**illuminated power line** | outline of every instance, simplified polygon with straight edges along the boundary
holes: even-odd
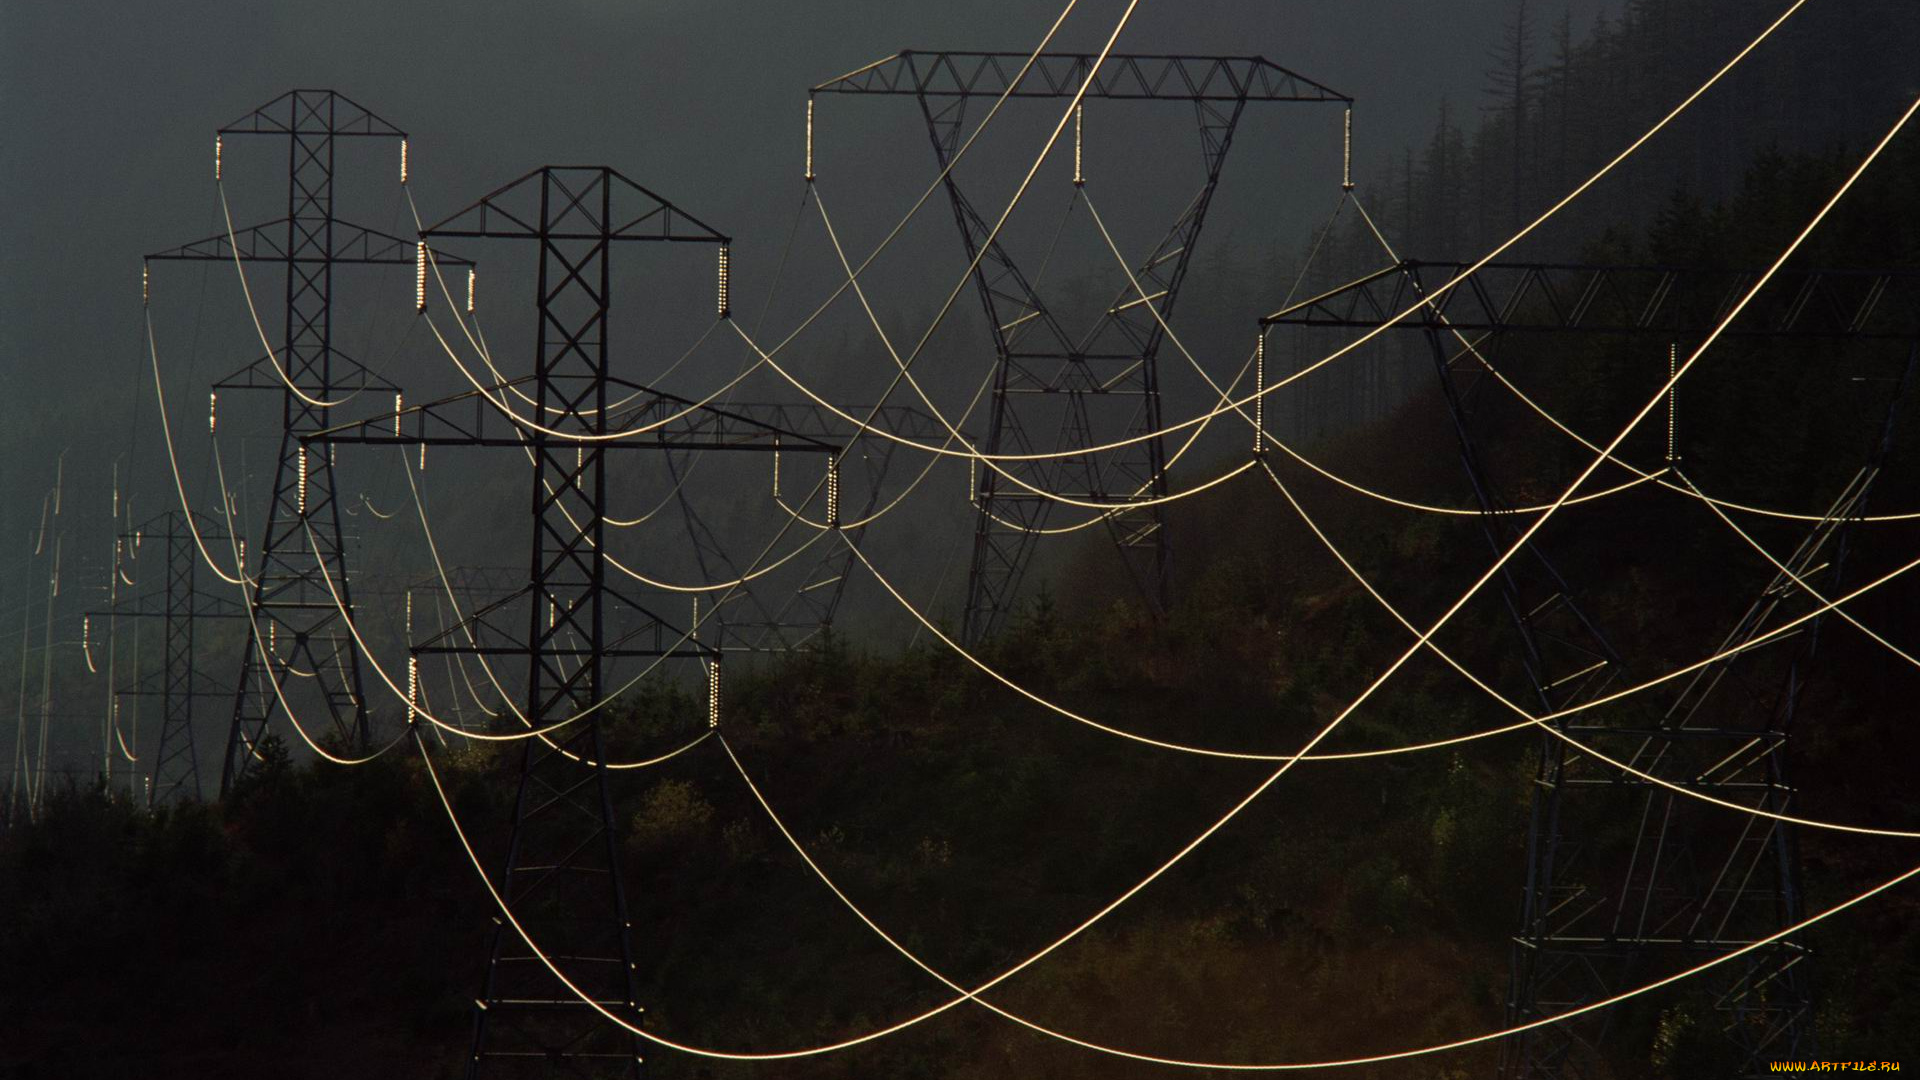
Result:
[[[557,738],[523,741],[522,787],[591,791],[589,799],[517,800],[505,876],[509,901],[563,939],[563,962],[574,979],[595,987],[592,1001],[638,1020],[632,955],[599,716],[609,667],[624,658],[699,658],[710,666],[709,723],[718,723],[718,653],[607,585],[605,548],[606,454],[612,450],[769,452],[776,434],[788,448],[832,454],[833,445],[626,383],[611,374],[608,341],[611,253],[617,242],[729,243],[730,239],[611,168],[546,166],[524,176],[421,232],[422,243],[445,236],[535,241],[540,275],[533,396],[540,407],[562,406],[567,437],[554,437],[546,424],[494,433],[484,426],[485,415],[507,410],[502,395],[485,389],[408,410],[399,436],[388,416],[304,435],[301,443],[431,444],[532,449],[535,520],[530,577],[524,586],[471,614],[454,630],[413,645],[413,656],[448,652],[518,658],[527,664],[524,721],[536,727],[588,713]],[[474,1062],[517,1059],[531,1052],[569,1062],[618,1061],[637,1071],[641,1056],[631,1039],[610,1039],[593,1016],[548,1000],[553,992],[503,930],[495,934],[475,1025]],[[614,393],[646,389],[645,403],[616,413],[607,407]],[[517,638],[503,624],[528,625]],[[582,789],[581,768],[592,770]]]
[[[343,746],[364,751],[370,742],[356,656],[324,656],[332,614],[310,570],[305,545],[310,537],[321,545],[319,553],[345,581],[346,569],[331,460],[308,461],[293,434],[326,426],[326,412],[367,388],[398,392],[334,349],[331,333],[331,283],[335,265],[405,263],[414,257],[413,243],[342,220],[334,206],[334,142],[336,138],[406,138],[405,133],[353,101],[330,90],[294,90],[220,128],[216,138],[216,181],[225,135],[279,136],[289,140],[287,213],[283,220],[236,230],[221,186],[225,233],[150,255],[149,259],[231,262],[237,270],[264,356],[213,388],[276,389],[283,397],[282,445],[260,553],[261,571],[250,600],[252,622],[265,622],[270,639],[284,626],[294,643],[290,664],[301,658],[315,675],[312,690]],[[277,709],[281,694],[263,694],[256,650],[247,649],[236,682],[236,701],[220,788],[223,794],[250,771],[256,759],[253,751]],[[278,349],[268,341],[244,272],[248,261],[282,265],[287,278],[283,341]]]

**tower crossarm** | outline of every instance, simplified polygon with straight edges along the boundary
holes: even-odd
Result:
[[[773,422],[781,414],[770,410],[765,421],[752,413],[754,406],[719,408],[610,377],[607,386],[636,396],[635,402],[609,411],[608,426],[591,444],[606,449],[699,450],[770,450],[838,454],[842,447],[801,431],[784,428]],[[301,442],[392,445],[523,446],[530,431],[508,415],[504,399],[511,388],[533,384],[536,377],[528,376],[367,419],[300,435]]]
[[[271,358],[263,355],[210,385],[214,392],[233,390],[269,390],[287,392],[287,380],[281,373],[287,366],[285,348],[275,348]],[[362,392],[397,393],[401,388],[335,348],[329,356],[330,365],[329,378],[332,385],[343,393],[356,394]]]
[[[1085,85],[1085,98],[1187,101],[1272,101],[1353,103],[1350,97],[1260,57],[1111,54],[1094,70],[1098,55],[1085,53],[1042,53],[1020,77],[1029,54],[1008,52],[964,52],[904,50],[813,87],[812,93],[887,94],[933,97],[996,97],[1070,98]]]
[[[224,525],[202,512],[191,511],[191,523],[184,519],[182,510],[168,510],[118,534],[119,551],[125,552],[132,565],[138,565],[138,551],[148,541],[161,548],[161,571],[174,575],[190,570],[197,564],[197,555],[186,557],[184,566],[167,565],[182,555],[182,546],[192,540],[196,531],[201,540],[217,548],[230,540]],[[191,588],[178,591],[171,603],[166,588],[156,588],[137,595],[123,597],[108,605],[84,612],[87,617],[143,618],[148,617],[232,618],[246,615],[246,606],[230,599]]]
[[[537,587],[527,583],[523,572],[519,585],[474,610],[465,618],[409,647],[415,655],[457,655],[525,657],[534,646],[512,628],[515,621],[524,621],[525,608],[539,600]],[[539,647],[548,656],[616,658],[649,658],[670,657],[711,659],[721,654],[720,650],[690,638],[643,603],[608,588],[607,596],[617,604],[622,627],[616,631],[610,627],[606,641],[599,646],[546,644]]]
[[[162,618],[181,613],[168,610],[165,593],[155,592],[123,600],[110,607],[90,610],[84,613],[89,617],[142,618]],[[247,608],[235,601],[204,593],[195,593],[192,608],[185,613],[195,619],[218,618],[238,618],[246,616]]]
[[[407,133],[337,91],[321,89],[295,89],[287,92],[218,129],[218,135],[269,134],[312,136],[372,136],[406,138]]]
[[[148,260],[332,263],[410,265],[416,262],[417,242],[339,219],[333,219],[325,251],[306,246],[295,252],[288,252],[289,219],[284,217],[148,254]],[[435,249],[434,258],[441,263],[471,267],[472,262],[457,255]]]
[[[498,596],[525,585],[525,567],[461,565],[449,568],[444,574],[437,573],[421,578],[395,593],[432,591],[441,592],[450,588],[458,595]]]
[[[583,240],[681,242],[731,244],[731,238],[616,170],[601,166],[552,166],[535,169],[487,194],[469,206],[420,231],[424,240],[453,237],[558,241]],[[550,204],[555,193],[564,201],[559,207]],[[603,197],[609,213],[601,218]],[[442,258],[436,246],[434,259]]]
[[[144,673],[114,690],[115,695],[121,697],[164,697],[167,693],[168,672],[162,670]],[[224,698],[234,693],[232,688],[208,675],[203,669],[195,668],[193,672],[193,684],[190,693],[191,697]],[[174,694],[181,693],[176,687]]]

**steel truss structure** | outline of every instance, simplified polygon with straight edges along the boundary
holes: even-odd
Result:
[[[196,574],[200,559],[193,532],[197,529],[202,541],[217,543],[229,539],[223,526],[196,511],[190,521],[182,510],[168,510],[121,534],[116,552],[125,554],[109,572],[120,574],[124,560],[138,565],[139,548],[151,541],[164,546],[161,587],[113,604],[107,609],[86,613],[91,617],[162,619],[163,653],[160,669],[145,676],[136,671],[130,684],[114,689],[115,700],[126,697],[159,697],[161,706],[161,729],[148,780],[147,805],[151,809],[165,802],[199,800],[202,792],[193,725],[193,699],[232,693],[196,667],[195,623],[203,619],[245,617],[246,609],[230,600],[199,591]]]
[[[708,641],[724,652],[776,653],[811,647],[822,634],[830,633],[855,557],[850,549],[840,545],[813,559],[798,589],[776,605],[765,601],[751,582],[726,595],[727,589],[705,594],[707,603],[723,603],[729,610],[712,611]],[[818,403],[733,404],[727,408],[764,423],[838,446],[851,446],[858,435],[852,426]],[[682,469],[670,454],[664,456],[704,580],[729,582],[742,576],[738,564],[714,535],[686,495]],[[879,503],[883,482],[898,444],[890,440],[871,440],[859,452],[859,480],[866,490],[864,499],[856,503],[843,500],[843,505],[854,509],[853,522],[865,520]],[[888,405],[852,410],[901,437],[927,442],[945,438],[950,432],[934,418],[910,406]],[[773,498],[783,498],[777,457],[773,471]],[[857,539],[864,527],[850,523],[843,529],[850,539]],[[851,480],[843,457],[840,480],[843,485]]]
[[[405,633],[410,646],[421,638],[414,629],[416,595],[424,594],[433,612],[434,634],[443,635],[454,629],[461,615],[448,613],[449,602],[457,602],[459,613],[472,611],[520,588],[527,581],[524,567],[458,566],[447,571],[444,580],[438,573],[407,587]],[[451,652],[440,654],[456,724],[467,727],[465,708],[460,704],[462,685],[475,706],[493,717],[500,714],[507,688],[489,683],[486,668],[476,676],[461,657]],[[425,677],[416,660],[411,674],[422,702],[426,699]],[[482,693],[490,686],[496,695],[496,708],[488,708]]]
[[[1796,835],[1785,823],[1710,808],[1604,764],[1543,732],[1533,791],[1520,928],[1512,947],[1507,1023],[1524,1024],[1617,994],[1683,958],[1693,964],[1778,932],[1802,918]],[[1643,266],[1493,263],[1400,323],[1394,318],[1467,269],[1466,264],[1406,261],[1261,319],[1263,329],[1278,325],[1370,329],[1390,324],[1420,331],[1428,341],[1487,540],[1496,554],[1509,548],[1520,532],[1475,449],[1473,392],[1488,375],[1481,359],[1508,335],[1576,332],[1677,343],[1702,340],[1758,277],[1758,272]],[[1783,669],[1740,652],[1695,674],[1659,716],[1560,719],[1558,729],[1654,776],[1738,805],[1776,813],[1792,812],[1788,746],[1825,616],[1808,621]],[[1521,664],[1542,708],[1550,713],[1597,697],[1622,676],[1620,659],[1535,542],[1507,564],[1500,578],[1502,599],[1519,636]],[[1920,274],[1817,269],[1781,272],[1728,331],[1729,337],[1822,340],[1920,340],[1913,298]],[[1812,995],[1804,940],[1791,936],[1709,976],[1720,1031],[1739,1078],[1767,1075],[1767,1061],[1813,1055]],[[1806,606],[1799,580],[1830,595],[1839,588],[1851,525],[1862,513],[1891,441],[1892,405],[1878,442],[1859,470],[1725,637],[1722,650],[1743,646]],[[1503,1047],[1501,1076],[1522,1080],[1606,1075],[1596,1055],[1614,1020],[1612,1009],[1513,1036]],[[1681,477],[1670,437],[1668,466]]]
[[[1147,297],[1125,286],[1085,333],[1073,334],[1041,298],[950,172],[944,181],[998,356],[985,449],[987,453],[1035,453],[1048,423],[1058,424],[1050,450],[1060,453],[1162,428],[1157,358],[1165,320],[1170,319],[1243,111],[1250,103],[1309,102],[1351,106],[1353,99],[1259,57],[1109,55],[1096,73],[1092,54],[1041,54],[1021,79],[1025,54],[905,51],[813,88],[810,95],[828,94],[907,95],[919,102],[940,168],[948,170],[961,144],[966,106],[972,98],[1071,98],[1085,86],[1084,99],[1186,102],[1192,105],[1199,132],[1204,179],[1163,238],[1133,271]],[[1045,491],[1103,503],[1148,503],[1110,513],[1105,522],[1133,582],[1151,611],[1164,614],[1169,600],[1169,558],[1162,508],[1152,501],[1166,494],[1164,448],[1157,434],[1118,451],[1007,464],[1024,482]],[[969,645],[999,630],[1009,613],[1038,535],[1054,503],[982,467],[973,486],[978,512],[961,636]]]
[[[321,575],[330,575],[351,610],[351,594],[331,455],[309,455],[297,435],[330,426],[329,405],[363,392],[396,393],[398,389],[334,347],[331,325],[332,276],[337,265],[408,265],[414,261],[415,243],[337,218],[334,205],[336,138],[387,138],[401,141],[401,181],[406,180],[406,133],[336,91],[300,89],[288,92],[217,130],[214,177],[219,180],[227,137],[267,135],[286,138],[288,159],[287,214],[281,218],[151,254],[146,259],[276,264],[285,267],[282,345],[213,385],[215,407],[221,390],[277,390],[282,394],[281,442],[250,601],[252,619],[272,664],[264,667],[260,650],[247,643],[235,687],[235,705],[219,790],[225,796],[256,762],[255,747],[288,694],[323,704],[333,740],[348,750],[364,749],[368,740],[368,718],[357,653],[337,622],[337,609]]]
[[[787,451],[827,455],[828,523],[837,526],[835,446],[734,411],[705,406],[612,376],[608,335],[613,247],[628,241],[717,245],[723,267],[729,238],[611,168],[549,166],[531,171],[421,233],[424,242],[453,237],[531,240],[538,244],[536,373],[513,383],[529,386],[536,428],[508,417],[503,384],[308,435],[303,442],[530,447],[533,457],[531,565],[516,590],[474,610],[457,626],[413,646],[414,657],[454,653],[525,660],[524,717],[540,727],[581,717],[548,737],[522,739],[521,775],[500,891],[510,911],[570,982],[607,1011],[639,1024],[633,953],[600,714],[612,660],[678,658],[700,660],[707,669],[709,724],[718,724],[720,650],[678,629],[606,577],[606,506],[609,453],[621,450]],[[611,1024],[561,986],[516,933],[501,924],[494,933],[477,1011],[469,1075],[638,1075],[644,1066],[637,1037]]]

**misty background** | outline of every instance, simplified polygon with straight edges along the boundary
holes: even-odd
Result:
[[[47,587],[49,537],[63,578],[51,640],[55,762],[73,770],[101,753],[104,688],[82,665],[79,614],[103,606],[116,499],[131,499],[133,523],[175,506],[139,303],[140,255],[223,232],[222,208],[211,176],[212,130],[294,87],[334,88],[410,133],[411,196],[429,224],[540,164],[610,164],[733,238],[733,310],[765,347],[783,339],[843,280],[818,205],[855,263],[872,250],[937,173],[913,99],[822,95],[816,122],[817,204],[801,203],[805,89],[898,50],[1029,50],[1058,12],[1048,5],[190,4],[156,7],[83,2],[4,7],[0,190],[11,207],[0,271],[0,355],[10,392],[0,399],[1,646],[16,647]],[[1261,56],[1355,98],[1356,193],[1407,255],[1467,259],[1496,241],[1625,143],[1772,15],[1741,4],[1634,5],[1570,2],[1141,5],[1116,51]],[[1902,87],[1884,19],[1914,17],[1894,4],[1810,10],[1657,143],[1509,257],[1569,257],[1594,234],[1641,223],[1677,189],[1708,200],[1729,194],[1754,153],[1767,147],[1833,149],[1882,122]],[[1305,258],[1340,194],[1340,107],[1254,103],[1242,120],[1173,324],[1196,361],[1223,383],[1246,361],[1256,320],[1294,288],[1326,287],[1388,261],[1350,212],[1310,266]],[[260,356],[260,338],[230,264],[154,263],[152,323],[182,482],[198,510],[217,511],[215,469],[225,467],[243,535],[258,534],[278,440],[278,392],[221,395],[219,465],[206,436],[206,385]],[[619,251],[612,338],[618,374],[699,399],[751,363],[749,349],[711,318],[713,269],[706,253]],[[1191,109],[1179,103],[1093,102],[1087,107],[1087,196],[1131,262],[1157,241],[1202,177]],[[395,450],[342,447],[338,476],[362,625],[401,671],[400,591],[432,569]],[[1061,140],[1002,237],[1072,326],[1102,310],[1126,283],[1083,207],[1072,209],[1070,143]],[[334,345],[405,389],[410,404],[470,388],[413,313],[409,267],[343,267],[334,275]],[[447,565],[518,566],[525,560],[527,469],[512,452],[435,450],[422,489]],[[957,617],[972,526],[965,465],[946,459],[862,540],[882,570],[933,617]],[[902,354],[932,322],[965,265],[948,206],[937,192],[863,279],[878,319]],[[1424,360],[1398,341],[1326,371],[1270,410],[1288,435],[1321,438],[1381,416],[1424,384]],[[850,293],[781,353],[788,370],[838,405],[871,405],[896,370]],[[668,470],[638,454],[621,475],[612,516],[656,516],[618,536],[615,555],[646,573],[680,583],[724,576],[694,557]],[[761,461],[698,461],[683,491],[742,568],[786,525]],[[477,323],[505,375],[527,371],[532,329],[530,248],[470,241],[449,249],[480,262]],[[977,207],[996,215],[1058,120],[1060,101],[1013,101],[956,173]],[[961,418],[993,360],[970,281],[913,368],[922,387],[949,418]],[[391,141],[339,140],[335,214],[403,237],[414,229]],[[285,156],[278,138],[229,138],[225,188],[236,227],[285,214]],[[837,627],[875,648],[914,639],[919,626],[855,570]],[[1098,579],[1104,529],[1040,545],[1027,589],[1046,588],[1077,558]],[[1159,355],[1167,420],[1191,416],[1216,400],[1170,341]],[[1171,487],[1207,476],[1243,442],[1237,421],[1213,426],[1171,474]],[[1051,49],[1096,51],[1121,6],[1076,8]],[[279,274],[258,264],[246,270],[266,338],[279,343]],[[223,682],[242,639],[234,624],[201,631],[201,669]],[[801,401],[801,392],[765,370],[744,380],[729,401]],[[806,554],[761,583],[769,602],[826,572]],[[886,468],[882,506],[921,475],[921,454],[896,450]],[[218,747],[229,711],[214,697],[195,709],[200,745]],[[1502,125],[1515,77],[1533,105],[1523,146]],[[1295,363],[1332,343],[1295,340],[1274,348]],[[369,696],[389,719],[399,707],[369,672]],[[1566,76],[1581,49],[1604,82]],[[368,399],[343,408],[358,419],[389,407]],[[926,408],[904,385],[889,402]],[[984,405],[961,425],[978,439]],[[202,571],[200,587],[239,598]],[[19,692],[9,663],[0,690]]]

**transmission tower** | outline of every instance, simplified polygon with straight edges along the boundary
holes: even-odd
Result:
[[[582,717],[549,737],[522,739],[521,777],[500,887],[507,908],[568,980],[601,1007],[637,1025],[641,1018],[600,717],[613,660],[672,657],[700,660],[707,668],[710,724],[718,723],[720,650],[679,630],[608,578],[604,544],[608,453],[619,450],[797,452],[827,454],[828,522],[838,526],[836,447],[732,411],[702,406],[613,376],[608,342],[612,247],[621,241],[717,244],[721,256],[719,314],[727,317],[726,237],[610,167],[546,167],[532,171],[421,233],[425,242],[450,237],[532,240],[538,244],[536,373],[496,386],[310,435],[306,444],[358,443],[532,448],[534,458],[531,567],[517,590],[476,609],[458,626],[413,647],[415,657],[451,652],[525,660],[524,719],[540,727]],[[637,1038],[613,1025],[559,984],[513,931],[501,924],[494,933],[476,1019],[469,1075],[551,1075],[555,1066],[579,1075],[639,1075],[643,1063]],[[507,389],[529,390],[531,427],[505,416]]]
[[[855,559],[850,545],[839,545],[816,557],[801,578],[802,583],[777,605],[764,600],[754,584],[705,594],[707,603],[723,602],[726,608],[713,612],[705,639],[724,652],[786,652],[808,647],[822,634],[830,632]],[[759,421],[836,445],[850,445],[857,436],[852,426],[815,402],[728,406]],[[686,495],[681,468],[670,454],[663,456],[686,522],[701,575],[708,581],[733,581],[742,576],[737,562],[704,521]],[[897,442],[875,439],[862,446],[857,459],[866,497],[856,504],[842,496],[842,505],[858,508],[851,520],[861,522],[875,511]],[[871,409],[852,410],[906,439],[933,442],[950,434],[934,417],[909,406],[886,405]],[[773,471],[772,497],[782,499],[777,463]],[[864,527],[849,523],[843,531],[856,542]],[[848,465],[842,460],[840,482],[849,486]]]
[[[64,482],[64,450],[56,459],[54,484],[44,497],[32,552],[25,562],[25,585],[22,602],[16,606],[22,617],[19,704],[13,759],[4,805],[0,810],[0,827],[9,827],[18,822],[36,820],[44,800],[51,753],[50,738],[54,719],[61,717],[52,708],[56,644],[53,633],[61,588],[63,544],[68,530],[61,522]],[[39,690],[29,698],[31,680],[28,659],[35,634],[32,615],[36,606],[41,608]],[[44,586],[44,601],[34,599]]]
[[[1037,452],[1049,425],[1057,427],[1050,450],[1058,454],[1162,428],[1157,355],[1242,113],[1249,103],[1296,102],[1351,104],[1353,99],[1257,57],[1109,55],[1095,73],[1095,55],[1041,54],[1022,79],[1023,54],[904,51],[813,88],[809,100],[809,178],[814,94],[912,95],[920,104],[985,313],[998,361],[984,451],[990,454]],[[1085,86],[1084,99],[1188,102],[1194,110],[1204,171],[1200,187],[1134,274],[1147,294],[1143,301],[1128,284],[1082,334],[1071,332],[1043,300],[948,169],[962,144],[966,104],[974,98],[1071,98]],[[1166,493],[1164,449],[1158,434],[1118,450],[1002,465],[1035,489],[1108,504],[1143,503],[1104,519],[1132,582],[1151,611],[1164,614],[1168,603],[1168,549],[1160,500]],[[961,636],[968,645],[998,631],[1010,611],[1037,537],[1054,503],[985,466],[977,465],[975,533]],[[1080,117],[1075,115],[1075,183],[1080,183]]]
[[[162,585],[87,616],[157,618],[163,621],[163,655],[160,669],[144,676],[136,670],[132,683],[114,690],[115,697],[158,697],[161,705],[161,729],[148,780],[147,803],[150,809],[165,802],[198,800],[202,794],[193,723],[194,699],[228,693],[196,667],[195,623],[206,618],[243,618],[247,611],[236,602],[200,591],[196,575],[200,559],[193,532],[196,528],[202,541],[216,545],[228,540],[223,526],[197,512],[190,521],[182,510],[168,510],[121,534],[118,548],[137,568],[140,548],[150,542],[163,545]],[[121,573],[122,565],[118,558],[110,573]]]
[[[1507,1020],[1517,1026],[1609,997],[1685,962],[1698,963],[1778,932],[1802,918],[1795,832],[1784,823],[1712,808],[1606,765],[1543,732],[1533,792],[1520,929],[1514,938]],[[1655,342],[1671,358],[1685,342],[1702,340],[1757,279],[1757,271],[1494,262],[1398,326],[1419,330],[1428,342],[1491,548],[1504,552],[1520,535],[1476,453],[1473,401],[1490,374],[1485,358],[1508,336],[1580,333]],[[1801,637],[1777,687],[1740,652],[1698,672],[1656,720],[1588,712],[1552,721],[1556,729],[1652,775],[1743,807],[1789,813],[1788,742],[1820,634],[1817,618]],[[1620,659],[1534,542],[1508,564],[1501,577],[1502,597],[1520,638],[1522,666],[1541,707],[1551,713],[1594,699],[1621,677]],[[1741,339],[1912,341],[1920,338],[1914,315],[1920,275],[1848,270],[1806,270],[1779,274],[1724,336]],[[1767,1075],[1766,1062],[1813,1053],[1812,1002],[1805,941],[1793,935],[1709,974],[1724,1043],[1741,1078]],[[1862,513],[1891,437],[1891,408],[1875,451],[1725,638],[1722,649],[1744,646],[1790,615],[1789,603],[1805,595],[1793,578],[1837,589],[1850,523]],[[1261,324],[1376,329],[1466,270],[1465,264],[1407,261],[1269,315]],[[1612,1023],[1612,1009],[1515,1035],[1504,1045],[1501,1076],[1522,1080],[1604,1075],[1597,1056]],[[1667,467],[1675,478],[1681,474],[1669,398]],[[1746,695],[1712,692],[1723,685],[1745,687]],[[1636,823],[1622,838],[1620,821]]]
[[[285,268],[282,345],[213,385],[209,423],[213,426],[221,390],[274,390],[282,394],[281,441],[250,600],[251,620],[275,669],[262,668],[261,649],[247,643],[235,688],[235,705],[221,779],[223,797],[255,763],[254,748],[286,696],[323,705],[334,739],[349,750],[366,747],[368,722],[357,654],[336,620],[336,608],[321,576],[328,573],[351,606],[332,456],[309,454],[296,437],[338,422],[329,412],[333,404],[366,392],[373,403],[399,390],[335,347],[330,327],[334,267],[347,264],[406,265],[414,262],[416,243],[340,219],[334,211],[335,139],[388,137],[400,141],[400,180],[407,180],[406,133],[334,90],[289,91],[216,132],[214,179],[221,180],[228,137],[266,135],[286,138],[288,159],[287,213],[285,217],[152,254],[147,259],[279,264]],[[296,671],[314,678],[290,680]]]

